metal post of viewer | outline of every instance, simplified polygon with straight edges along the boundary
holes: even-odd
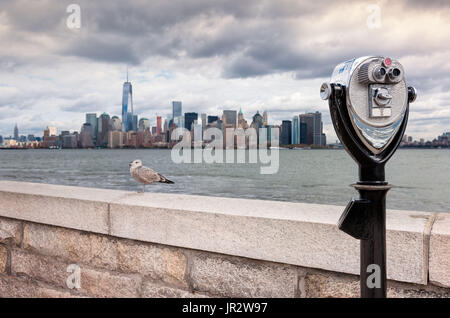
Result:
[[[385,164],[397,149],[403,136],[408,121],[409,105],[416,99],[416,90],[412,87],[408,87],[405,79],[403,66],[397,61],[388,57],[370,56],[348,60],[336,66],[333,72],[329,83],[323,83],[320,89],[321,98],[329,101],[329,107],[334,127],[338,137],[347,151],[359,166],[359,181],[352,186],[359,192],[359,199],[352,199],[347,206],[338,223],[338,228],[361,241],[361,266],[360,270],[361,298],[386,298],[386,195],[391,186],[385,180]]]

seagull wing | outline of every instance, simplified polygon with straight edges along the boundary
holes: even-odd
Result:
[[[141,179],[143,183],[149,184],[160,181],[160,175],[156,172],[150,168],[146,167],[141,167],[140,169],[139,167],[138,175],[140,179]]]

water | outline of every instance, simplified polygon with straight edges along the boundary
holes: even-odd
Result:
[[[147,149],[137,150],[45,150],[40,150],[0,150],[0,180],[11,180],[137,191],[141,189],[129,175],[128,163],[135,159],[142,159],[144,164],[153,168],[174,181],[175,185],[157,184],[146,187],[148,191],[259,199],[341,205],[346,205],[352,196],[357,197],[357,192],[348,185],[357,181],[357,166],[344,150],[280,150],[280,166],[277,174],[261,176],[259,164],[176,164],[171,161],[170,150]],[[400,149],[388,163],[386,169],[387,180],[396,187],[389,191],[387,200],[388,208],[425,211],[450,212],[450,150],[436,150]]]

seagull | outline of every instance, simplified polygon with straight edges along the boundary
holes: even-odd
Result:
[[[129,163],[131,176],[139,183],[143,183],[143,188],[142,193],[146,192],[145,191],[145,185],[154,183],[155,182],[165,183],[170,184],[174,184],[174,182],[169,180],[160,174],[150,168],[143,166],[141,160],[135,160]]]

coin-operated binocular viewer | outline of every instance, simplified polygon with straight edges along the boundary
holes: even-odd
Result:
[[[397,61],[387,57],[370,56],[353,59],[342,63],[335,67],[329,83],[323,83],[320,89],[321,98],[329,101],[329,107],[334,127],[338,137],[346,150],[359,166],[359,181],[353,185],[360,195],[360,199],[353,199],[346,207],[338,223],[338,228],[361,241],[361,265],[360,269],[361,285],[361,298],[386,297],[386,195],[391,186],[385,180],[385,165],[400,144],[407,124],[409,105],[416,97],[416,90],[412,87],[408,87],[405,79],[403,66]]]

